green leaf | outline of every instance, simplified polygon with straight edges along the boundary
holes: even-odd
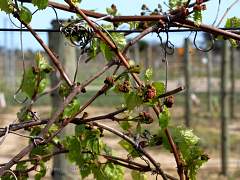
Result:
[[[117,9],[115,5],[113,3],[112,6],[110,8],[106,8],[106,12],[110,15],[115,16],[117,13]]]
[[[75,5],[79,4],[80,2],[81,4],[81,0],[71,0],[71,2]]]
[[[52,69],[52,68],[43,57],[40,53],[37,53],[35,57],[36,64],[38,64],[35,67],[27,69],[24,74],[22,82],[21,88],[23,92],[27,97],[32,98],[35,93],[38,93],[36,94],[43,92],[47,85],[48,81],[46,75],[53,70]]]
[[[240,26],[240,18],[234,17],[230,18],[228,18],[225,25],[225,28],[239,28]],[[229,41],[233,47],[237,47],[239,46],[239,42],[233,39],[229,39]]]
[[[126,150],[129,154],[130,155],[134,158],[138,157],[142,154],[136,150],[130,143],[124,140],[122,140],[118,142],[119,145]]]
[[[34,176],[35,180],[41,180],[46,174],[46,170],[47,170],[44,162],[42,161],[40,161],[39,166],[40,166],[40,170],[38,172],[35,176],[35,178]]]
[[[45,72],[45,73],[49,73],[49,72],[53,71],[53,68],[48,64],[46,60],[41,54],[42,53],[37,52],[39,53],[36,53],[35,58],[36,63],[39,70]]]
[[[180,151],[185,164],[186,169],[191,180],[196,180],[196,176],[198,171],[203,164],[209,160],[208,156],[207,156],[199,145],[199,138],[194,134],[192,130],[179,126],[179,127],[171,129],[171,132],[173,139]],[[171,149],[170,148],[167,141],[167,137],[163,135],[163,143],[164,145],[167,149]]]
[[[75,98],[72,102],[68,104],[66,108],[64,110],[62,118],[64,119],[66,118],[70,118],[77,113],[80,108],[80,103],[79,99]]]
[[[120,121],[120,126],[123,130],[127,130],[131,128],[131,124],[127,121],[122,121],[121,123]]]
[[[107,163],[107,164],[103,166],[102,171],[102,178],[98,177],[97,180],[104,180],[108,179],[111,180],[109,179],[114,180],[123,180],[124,178],[124,173],[122,167],[118,165],[116,165],[112,163]]]
[[[160,114],[159,117],[159,126],[163,129],[167,127],[171,118],[170,113],[167,107],[165,105],[163,106],[163,110]]]
[[[23,172],[27,170],[27,163],[25,162],[18,162],[16,168],[16,169],[19,173],[18,174],[18,179],[21,180],[27,180],[29,178],[28,173]]]
[[[117,47],[121,50],[125,47],[127,43],[126,40],[126,39],[123,33],[111,33],[111,36],[116,44],[117,44]]]
[[[143,173],[135,170],[132,170],[131,173],[132,180],[147,180],[147,176]]]
[[[60,96],[63,97],[67,97],[71,91],[71,89],[66,82],[64,82],[60,85],[59,90],[60,91],[58,91]]]
[[[13,12],[13,6],[10,5],[13,4],[12,0],[1,0],[0,7],[0,11],[3,11],[7,13],[8,14],[9,14]]]
[[[24,106],[19,110],[21,111],[17,112],[17,117],[20,123],[21,122],[28,121],[32,120],[32,115],[30,111],[28,110],[28,106]]]
[[[22,90],[25,94],[27,97],[32,98],[32,97],[34,93],[36,81],[35,76],[34,72],[33,74],[33,69],[31,68],[29,69],[28,69],[25,71],[22,83]]]
[[[200,10],[194,10],[193,19],[194,19],[194,23],[198,26],[202,23],[202,11]]]
[[[41,10],[47,8],[48,4],[48,0],[32,0],[33,5],[39,7],[37,8]]]
[[[140,106],[142,103],[142,99],[137,95],[135,94],[137,93],[131,92],[129,93],[124,95],[126,105],[128,109],[129,110],[133,110],[136,106]]]
[[[114,54],[111,50],[105,43],[101,41],[100,44],[100,49],[105,59],[108,61],[112,60],[114,56]]]
[[[153,74],[152,68],[148,68],[145,72],[144,77],[145,81],[147,82],[151,80],[152,80]]]
[[[26,7],[25,6],[21,6],[20,9],[20,13],[19,14],[21,21],[22,21],[27,24],[29,24],[30,23],[32,18],[32,14],[30,10]]]
[[[165,91],[165,86],[163,82],[154,82],[153,81],[152,86],[156,89],[157,93],[156,92],[157,96],[158,96],[164,93]]]
[[[185,5],[183,4],[187,2],[187,0],[169,0],[169,6],[171,9],[175,9],[181,7],[179,6]]]

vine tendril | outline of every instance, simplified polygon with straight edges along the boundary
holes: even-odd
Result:
[[[197,33],[199,32],[195,31],[195,33],[193,43],[196,49],[203,52],[207,52],[211,51],[214,47],[214,42],[215,42],[213,37],[210,33],[211,40],[210,42],[211,42],[210,46],[206,49],[200,48],[196,43]]]

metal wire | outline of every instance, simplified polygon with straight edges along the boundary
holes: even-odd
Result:
[[[186,28],[182,29],[175,29],[177,28],[168,30],[169,33],[174,32],[190,32],[192,31],[197,32],[195,31],[199,32],[203,32],[202,31],[201,29]],[[29,30],[28,29],[24,29],[8,28],[0,28],[0,32],[6,32],[4,31],[15,32],[29,32]],[[144,31],[145,30],[108,30],[108,32],[125,33],[140,33]],[[60,32],[60,30],[58,29],[32,29],[36,32]],[[240,33],[240,28],[218,28],[222,30],[233,31],[235,33]],[[159,32],[165,32],[165,30],[159,30]]]

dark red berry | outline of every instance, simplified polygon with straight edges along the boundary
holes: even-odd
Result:
[[[145,95],[145,100],[149,100],[155,98],[157,94],[157,92],[155,88],[156,87],[154,87],[150,85],[148,85],[147,88]]]
[[[140,112],[139,115],[142,121],[143,122],[147,124],[149,124],[153,122],[154,120],[150,113],[148,112],[142,111],[144,112]]]
[[[164,101],[164,105],[169,108],[171,108],[173,106],[174,102],[174,96],[168,96]]]

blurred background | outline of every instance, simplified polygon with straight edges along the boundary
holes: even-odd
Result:
[[[167,55],[168,65],[168,90],[172,90],[180,86],[188,87],[187,90],[175,95],[175,103],[171,110],[172,118],[171,125],[184,125],[190,127],[201,139],[201,143],[205,151],[209,154],[210,160],[202,169],[198,175],[198,179],[240,179],[240,111],[238,111],[240,107],[240,73],[239,48],[231,48],[229,43],[219,41],[215,41],[213,50],[206,52],[201,51],[196,47],[207,48],[209,45],[209,36],[203,33],[199,32],[194,46],[193,39],[195,33],[189,32],[178,32],[174,33],[169,33],[170,40],[175,46],[170,50],[175,52],[171,55]],[[1,119],[0,126],[5,127],[16,119],[16,114],[22,106],[14,100],[14,95],[21,83],[23,72],[23,58],[25,63],[26,67],[32,66],[34,58],[36,52],[41,52],[48,58],[41,48],[28,32],[22,32],[22,36],[23,50],[21,50],[20,32],[0,31],[0,77],[2,77],[0,83],[0,113]],[[162,45],[155,34],[151,34],[137,44],[130,48],[128,55],[135,63],[140,65],[143,70],[152,67],[154,80],[165,82],[165,64],[163,61],[164,53],[163,48],[166,37],[166,33],[161,33],[163,40]],[[63,60],[68,73],[72,76],[75,71],[76,63],[80,55],[80,49],[72,47],[69,43],[60,33],[54,32],[39,32],[39,34],[49,46],[57,52],[63,52],[60,56]],[[157,6],[157,1],[141,1],[133,2],[108,0],[101,2],[94,0],[82,2],[81,7],[102,12],[113,3],[117,5],[120,13],[124,15],[135,14],[139,14],[142,4],[147,3],[151,9]],[[122,103],[122,99],[114,93],[110,92],[95,101],[86,111],[93,115],[103,114],[116,107]],[[87,56],[82,56],[79,62],[79,66],[77,79],[80,83],[100,70],[106,64],[103,55],[99,54],[96,59],[86,62]],[[28,140],[10,134],[5,141],[0,147],[0,163],[4,163],[20,150]],[[48,8],[43,13],[38,12],[33,16],[33,20],[31,24],[33,28],[52,29],[56,29],[56,21],[53,20],[55,15],[52,9]],[[159,148],[149,150],[160,160],[162,168],[174,173],[176,169],[172,155]],[[111,74],[111,71],[106,73],[86,88],[87,92],[80,97],[82,104],[95,94],[102,85],[106,77]],[[41,116],[41,118],[48,117],[51,113],[51,96],[45,96],[40,99],[34,107]],[[207,2],[208,11],[203,18],[206,24],[211,24],[216,17],[217,11],[215,7],[218,0]],[[0,28],[18,29],[14,24],[19,25],[13,17],[9,17],[0,11]],[[111,143],[118,154],[124,154],[117,145],[114,145],[115,137],[109,134],[105,137],[107,141]],[[63,13],[57,10],[58,18],[65,20],[71,18],[72,14]],[[224,18],[240,15],[236,8],[239,4]],[[221,18],[227,7],[226,4],[220,7],[218,20]],[[152,131],[156,130],[156,124],[151,124]],[[221,176],[225,169],[228,177]],[[50,167],[47,178],[52,177]],[[128,41],[137,34],[126,37]],[[149,179],[156,178],[149,175]],[[34,10],[34,6],[29,8]],[[23,98],[20,93],[19,98]],[[221,150],[226,149],[225,153]],[[52,166],[50,161],[49,167]],[[124,5],[130,3],[128,6]]]

